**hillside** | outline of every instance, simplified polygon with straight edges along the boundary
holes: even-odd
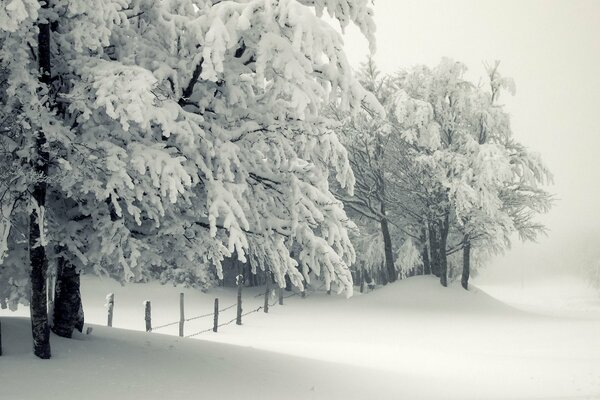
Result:
[[[287,299],[284,306],[274,306],[269,314],[259,312],[246,316],[242,327],[231,325],[190,339],[95,326],[92,334],[69,341],[53,337],[54,358],[47,362],[36,360],[30,353],[30,339],[27,319],[7,317],[7,311],[1,312],[5,353],[0,359],[3,399],[29,400],[49,391],[49,398],[124,399],[239,399],[399,399],[589,399],[600,398],[600,321],[596,319],[570,319],[541,316],[516,310],[477,290],[466,292],[458,287],[442,288],[435,280],[421,277],[408,279],[370,293],[347,298],[314,291],[305,300],[297,296]],[[87,277],[83,282],[87,322],[105,324],[104,296],[109,291],[115,292],[115,326],[143,330],[143,300],[152,299],[157,323],[177,320],[178,288],[153,284],[120,287],[112,282]],[[227,289],[216,289],[208,293],[186,290],[186,315],[195,315],[211,309],[213,297],[219,296],[224,306],[234,299],[234,291]],[[252,296],[256,289],[246,291],[244,309],[249,310],[263,301]],[[186,335],[210,325],[210,319],[186,326]],[[176,334],[177,326],[163,329],[167,333]]]

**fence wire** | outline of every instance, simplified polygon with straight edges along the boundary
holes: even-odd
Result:
[[[197,316],[191,317],[184,319],[184,322],[188,322],[204,318],[213,317],[214,315],[214,310],[213,312],[202,314]],[[151,331],[154,331],[168,327],[177,325],[181,323],[181,320],[176,321],[160,325],[151,328]],[[215,328],[212,327],[207,329],[202,330],[189,335],[185,335],[184,337],[193,337],[211,331]],[[242,314],[241,316],[246,316],[264,309],[264,306],[259,306],[257,308]],[[232,308],[237,306],[237,302],[217,311],[219,312],[219,314]],[[232,323],[237,320],[237,315],[236,318],[223,323],[217,325],[217,328],[228,325]],[[276,297],[272,303],[268,303],[268,307],[273,307],[278,304],[279,299]],[[299,294],[295,292],[293,292],[285,296],[282,296],[282,300]],[[264,292],[257,295],[253,296],[255,298],[266,295]],[[275,297],[270,295],[276,292],[272,291],[268,296]]]
[[[187,338],[197,336],[204,333],[208,332],[213,331],[214,327],[212,327],[184,336]],[[260,306],[256,308],[241,314],[242,317],[254,313],[258,312],[264,308],[264,306]],[[226,322],[217,325],[217,328],[224,326],[229,325],[237,320],[237,315],[236,317]],[[269,307],[272,307],[278,304],[278,299],[274,299],[273,303],[269,303]],[[283,296],[283,298],[287,298],[298,295],[297,293],[293,292],[287,296]],[[237,303],[230,306],[223,310],[225,310],[237,305]],[[214,315],[213,313],[209,315]],[[253,296],[256,297],[258,296]]]
[[[180,323],[180,321],[176,321],[176,322],[169,323],[161,325],[154,327],[152,327],[152,331],[164,328],[175,325]]]
[[[208,317],[214,315],[214,312],[210,312],[212,313],[208,313],[193,317],[192,317],[185,319],[186,322],[195,320]]]
[[[184,319],[185,322],[187,322],[195,320],[214,316],[214,311],[212,312]],[[151,330],[153,331],[171,326],[177,325],[181,322],[179,320],[174,322],[168,323],[154,327],[153,326]],[[222,309],[219,309],[219,313],[226,311],[236,306],[238,304],[236,303]]]

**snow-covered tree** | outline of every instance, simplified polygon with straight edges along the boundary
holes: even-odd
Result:
[[[533,220],[536,214],[549,210],[551,196],[541,187],[550,180],[550,174],[539,158],[514,140],[510,126],[510,117],[498,102],[501,91],[514,92],[514,83],[498,73],[498,63],[488,69],[489,86],[479,86],[465,80],[466,66],[445,58],[436,68],[419,66],[387,76],[378,76],[371,61],[362,75],[366,85],[380,100],[387,112],[385,116],[364,112],[349,119],[341,129],[355,174],[355,196],[340,196],[359,224],[361,220],[379,221],[385,219],[395,230],[387,242],[397,244],[395,253],[403,258],[402,276],[410,270],[435,273],[445,287],[448,277],[448,256],[463,251],[462,284],[467,289],[471,262],[471,248],[480,253],[501,251],[509,245],[511,234],[516,231],[525,239],[532,239],[544,228]],[[364,232],[373,231],[362,222]]]
[[[389,137],[388,132],[388,123],[382,110],[369,108],[367,104],[361,112],[351,116],[338,107],[332,107],[332,113],[340,123],[341,139],[349,154],[349,158],[355,178],[354,192],[350,193],[342,188],[336,191],[338,198],[343,201],[351,217],[357,221],[362,221],[359,231],[368,236],[372,236],[375,241],[381,244],[382,264],[377,261],[379,257],[363,258],[363,264],[369,270],[374,271],[384,266],[386,270],[382,275],[384,284],[395,281],[398,275],[394,261],[393,236],[391,232],[393,220],[390,216],[387,182],[388,167],[387,158]],[[363,66],[359,75],[363,86],[371,92],[385,108],[385,99],[391,94],[389,82],[377,70],[373,61],[371,57]],[[364,254],[370,254],[377,248],[371,243],[356,239],[355,243],[365,244],[358,249]],[[378,235],[373,233],[379,231]]]
[[[351,294],[352,286],[348,265],[355,257],[346,229],[348,221],[340,202],[329,191],[328,177],[332,170],[339,184],[352,190],[353,178],[345,150],[332,129],[332,122],[319,111],[332,100],[344,109],[357,109],[370,98],[354,78],[343,51],[342,37],[319,16],[326,10],[343,27],[353,21],[373,44],[373,20],[367,0],[298,1],[290,0],[216,1],[168,0],[112,0],[99,3],[80,0],[33,1],[16,0],[0,4],[0,65],[2,73],[2,115],[9,117],[2,126],[2,138],[12,156],[2,160],[2,170],[17,173],[3,191],[11,194],[2,198],[2,303],[23,301],[23,282],[27,282],[24,255],[31,253],[32,317],[38,356],[50,356],[44,311],[46,265],[59,265],[56,291],[77,287],[78,271],[85,269],[126,280],[143,279],[149,271],[190,270],[208,283],[208,267],[221,274],[221,260],[234,254],[242,261],[250,257],[253,267],[269,267],[279,285],[284,285],[286,275],[301,288],[309,269]],[[63,306],[56,304],[53,330],[68,337],[80,323],[78,293],[69,293]],[[301,249],[296,260],[289,255],[292,245]]]
[[[446,59],[433,69],[419,67],[400,73],[398,82],[400,93],[396,115],[405,140],[413,150],[409,155],[421,172],[419,182],[423,182],[423,208],[428,228],[432,262],[439,263],[441,283],[446,285],[447,267],[446,256],[458,250],[463,250],[463,286],[467,289],[468,283],[471,246],[477,246],[492,251],[501,250],[509,244],[511,233],[516,230],[527,240],[543,228],[532,221],[534,214],[549,210],[550,196],[541,188],[550,178],[550,174],[538,157],[530,153],[514,140],[510,126],[510,117],[497,102],[502,90],[507,89],[514,93],[514,83],[498,74],[498,63],[487,70],[490,78],[489,90],[471,83],[463,78],[467,68],[462,64]],[[400,167],[391,169],[395,171],[403,171]],[[513,195],[514,201],[507,201]]]

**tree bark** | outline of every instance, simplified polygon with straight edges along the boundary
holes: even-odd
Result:
[[[238,267],[237,286],[237,303],[236,324],[238,325],[242,325],[242,294],[243,282],[244,278],[242,269]]]
[[[42,222],[37,210],[33,210],[30,216],[29,247],[31,270],[30,274],[31,286],[30,310],[32,327],[33,347],[34,354],[38,357],[44,359],[50,358],[51,354],[49,338],[49,330],[47,308],[47,290],[46,279],[48,262],[44,246],[40,242],[40,230],[43,229]],[[45,198],[45,185],[36,184],[33,193],[34,201],[38,201],[38,205],[43,206]]]
[[[430,222],[429,227],[429,245],[431,256],[430,261],[431,273],[440,278],[440,256],[439,247],[438,234],[436,224]]]
[[[470,258],[471,246],[469,236],[465,235],[464,241],[463,254],[463,267],[461,279],[461,284],[464,289],[468,291],[468,285],[470,274]]]
[[[429,257],[429,249],[427,244],[426,241],[423,245],[422,253],[422,259],[423,263],[422,270],[422,275],[430,275],[431,273],[431,265]]]
[[[39,215],[45,206],[49,157],[46,147],[46,138],[44,132],[40,130],[37,134],[35,145],[35,155],[32,161],[33,168],[38,175],[38,179],[34,185],[32,194],[34,206],[29,219],[29,253],[31,269],[30,273],[31,289],[30,308],[34,354],[39,358],[48,359],[51,355],[47,307],[47,272],[48,262],[45,248],[42,242],[43,224],[43,215]],[[47,22],[38,25],[39,30],[38,37],[38,61],[41,74],[40,82],[50,90],[51,78],[50,49],[50,26]],[[49,8],[48,1],[42,4],[42,8]]]
[[[423,265],[422,269],[422,273],[423,275],[427,275],[431,274],[431,265],[429,255],[429,249],[428,247],[426,230],[427,229],[423,228],[421,233],[421,237],[422,249],[421,253]]]
[[[440,261],[440,282],[442,286],[447,287],[447,280],[448,270],[446,249],[447,247],[447,239],[449,231],[449,216],[446,212],[444,218],[441,222],[440,227],[439,257]]]
[[[362,266],[361,264],[361,269],[359,273],[360,279],[360,293],[362,293],[364,292],[365,278],[365,274]]]
[[[84,324],[84,317],[81,299],[80,288],[80,275],[76,268],[69,263],[64,257],[59,257],[57,264],[57,272],[55,288],[55,296],[52,331],[56,334],[63,337],[71,338],[74,328],[82,333]]]
[[[394,263],[392,244],[388,223],[387,219],[383,218],[380,222],[383,237],[384,245],[385,268],[387,275],[387,282],[391,283],[397,280],[397,274]]]
[[[382,263],[377,274],[379,277],[380,283],[385,286],[386,285],[388,284],[388,279],[387,281],[388,273],[385,266],[385,262],[382,262]]]

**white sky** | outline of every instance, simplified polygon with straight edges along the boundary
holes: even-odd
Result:
[[[536,269],[545,268],[557,270],[573,266],[567,261],[574,251],[573,242],[596,237],[592,247],[600,248],[600,163],[597,159],[600,148],[600,19],[600,0],[375,0],[375,18],[377,26],[377,52],[374,57],[380,69],[387,72],[417,64],[436,65],[444,55],[465,63],[469,68],[471,77],[476,80],[484,74],[483,61],[501,60],[501,73],[514,79],[517,86],[517,96],[505,95],[502,99],[512,116],[513,129],[517,139],[542,155],[554,174],[556,184],[549,188],[559,199],[554,209],[543,219],[551,230],[549,238],[540,240],[540,244],[516,245],[510,253],[495,262],[495,266]],[[352,64],[357,66],[365,60],[368,51],[366,41],[355,28],[349,28],[345,36],[347,53]]]

